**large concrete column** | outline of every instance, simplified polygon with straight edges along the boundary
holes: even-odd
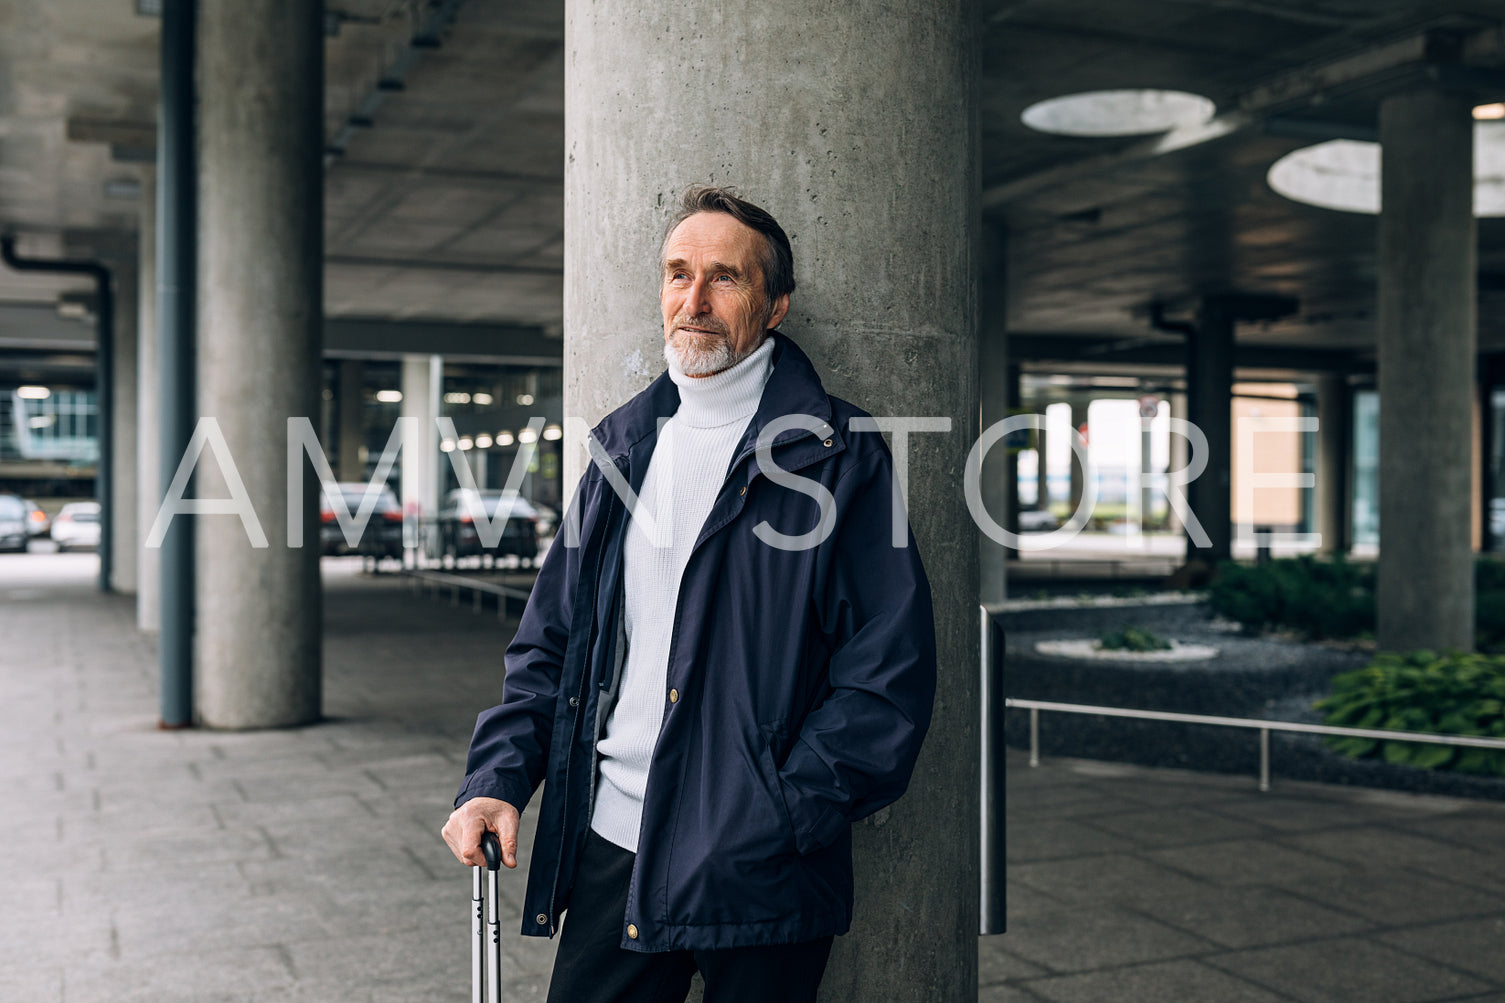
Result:
[[[1188,535],[1186,558],[1215,564],[1231,557],[1233,536],[1231,488],[1233,351],[1236,313],[1219,297],[1207,297],[1199,309],[1195,332],[1187,340],[1187,378],[1188,420],[1206,436],[1208,463],[1201,476],[1187,486],[1189,506],[1212,545],[1202,549]]]
[[[404,512],[408,515],[404,530],[416,534],[404,542],[408,546],[418,546],[422,539],[417,535],[419,520],[433,520],[439,508],[439,441],[435,419],[438,415],[442,389],[442,357],[435,355],[403,356],[400,376],[402,399],[401,417],[412,420],[406,426],[401,455],[401,489]]]
[[[1322,537],[1319,552],[1325,555],[1346,554],[1349,548],[1349,505],[1348,472],[1351,461],[1350,450],[1352,414],[1352,398],[1345,376],[1328,374],[1318,380],[1317,405],[1318,422],[1315,489],[1316,530]]]
[[[160,629],[160,549],[144,546],[162,499],[159,473],[160,399],[157,306],[157,193],[156,171],[149,168],[142,170],[138,229],[137,372],[135,472],[137,496],[136,511],[136,623],[139,630],[155,633]]]
[[[204,724],[236,728],[302,725],[320,717],[322,608],[318,565],[317,478],[306,466],[303,497],[294,501],[292,517],[304,521],[304,546],[294,549],[288,539],[287,419],[319,417],[322,326],[322,210],[323,18],[319,0],[201,0],[201,58],[199,414],[217,419],[269,546],[254,547],[241,520],[232,516],[199,516],[197,577],[200,707]],[[217,463],[198,465],[199,498],[225,498],[231,493]]]
[[[1015,396],[1018,373],[1008,362],[1005,291],[1006,235],[1001,225],[985,221],[982,227],[980,271],[983,277],[978,287],[979,325],[978,337],[979,369],[978,383],[980,427],[984,430],[1007,418]],[[985,459],[980,476],[980,495],[985,509],[998,525],[1017,532],[1017,490],[1011,490],[1010,479],[1017,481],[1017,464],[1006,439],[993,448]],[[1007,597],[1007,565],[1011,551],[978,530],[980,601],[987,604],[1002,603]]]
[[[1069,491],[1069,501],[1071,513],[1075,514],[1081,504],[1085,489],[1088,472],[1084,467],[1076,448],[1070,454]],[[1069,401],[1071,430],[1069,440],[1074,443],[1083,428],[1087,425],[1090,400],[1083,398]],[[1089,457],[1092,445],[1089,437],[1086,446],[1086,452]]]
[[[662,339],[653,266],[676,192],[692,182],[731,183],[778,218],[792,238],[798,287],[784,330],[810,353],[829,390],[883,416],[948,416],[951,434],[916,433],[910,448],[909,513],[933,583],[941,676],[933,724],[906,798],[855,827],[857,915],[851,932],[836,943],[821,995],[822,1000],[961,1001],[976,999],[979,886],[977,552],[962,488],[963,467],[978,424],[976,307],[978,187],[975,121],[976,37],[969,6],[959,2],[843,0],[817,6],[790,0],[688,6],[675,0],[566,0],[565,413],[593,423],[661,372]],[[566,479],[580,475],[581,453],[574,451]]]
[[[112,536],[111,589],[131,595],[137,590],[138,547],[137,524],[138,471],[136,450],[138,438],[137,421],[139,309],[139,283],[137,263],[133,260],[119,262],[112,270],[115,281],[113,393],[114,415],[112,426],[114,467],[111,482],[113,517]]]
[[[1423,89],[1390,97],[1381,104],[1382,208],[1379,230],[1378,334],[1380,551],[1377,585],[1378,642],[1382,650],[1472,648],[1474,639],[1473,569],[1470,544],[1472,404],[1476,345],[1476,238],[1473,211],[1473,125],[1468,98]]]
[[[363,387],[364,365],[361,360],[341,360],[338,364],[338,383],[336,392],[338,411],[338,480],[351,482],[364,480],[365,461],[360,452],[365,440]]]

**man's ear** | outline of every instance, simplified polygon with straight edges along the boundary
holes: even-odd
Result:
[[[787,314],[790,303],[790,295],[786,293],[778,297],[774,302],[768,320],[765,325],[766,329],[771,330],[778,327]]]

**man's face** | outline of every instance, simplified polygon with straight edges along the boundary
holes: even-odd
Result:
[[[687,376],[706,376],[728,369],[751,354],[760,344],[767,330],[780,323],[788,310],[788,294],[781,296],[771,307],[767,302],[761,265],[762,235],[724,213],[702,212],[689,217],[677,226],[665,243],[661,301],[666,346]]]

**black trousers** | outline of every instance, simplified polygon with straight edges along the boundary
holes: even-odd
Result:
[[[619,946],[634,855],[591,831],[564,919],[547,1003],[684,1003],[694,971],[699,969],[705,982],[704,1003],[814,1003],[833,940],[832,936],[803,943],[718,950],[647,953],[624,950]]]

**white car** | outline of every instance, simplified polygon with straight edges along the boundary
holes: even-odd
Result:
[[[67,503],[53,520],[50,532],[59,552],[71,549],[97,548],[101,537],[100,506],[97,501]]]

